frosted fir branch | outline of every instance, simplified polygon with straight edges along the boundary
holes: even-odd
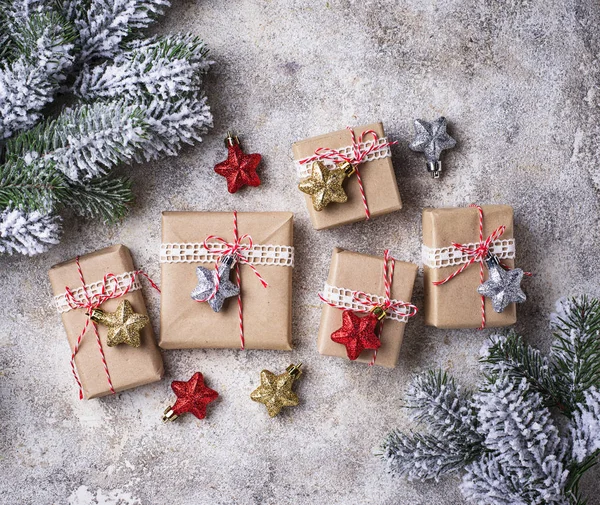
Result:
[[[477,445],[481,443],[481,438],[476,431],[477,421],[476,415],[471,403],[471,395],[462,391],[452,378],[442,371],[430,371],[415,377],[412,382],[406,396],[407,406],[411,409],[410,416],[419,421],[426,422],[431,432],[443,439],[455,439],[469,445]]]
[[[10,160],[0,166],[0,208],[16,207],[47,212],[53,208],[56,200],[56,193],[64,184],[63,176],[52,167],[46,166],[40,163],[33,163],[29,166],[21,159]]]
[[[41,111],[52,100],[57,87],[48,81],[46,75],[24,60],[26,58],[20,58],[8,67],[0,68],[0,139],[9,138],[17,132],[32,126],[42,118]]]
[[[406,435],[396,431],[391,433],[382,445],[382,454],[387,463],[388,471],[406,476],[410,479],[433,479],[438,480],[440,476],[460,470],[468,463],[481,454],[483,437],[478,434],[476,427],[477,423],[476,414],[472,407],[469,394],[463,393],[452,378],[442,371],[433,371],[415,377],[407,394],[407,405],[411,410],[411,417],[427,424],[431,434],[414,434]]]
[[[74,43],[76,36],[73,26],[56,12],[49,11],[35,14],[11,24],[11,40],[20,56],[24,56],[27,60],[44,70],[49,79],[58,83],[63,82],[66,78],[66,74],[73,62]]]
[[[116,178],[105,176],[87,180],[82,183],[76,183],[68,182],[60,195],[61,205],[70,209],[78,215],[91,219],[99,219],[106,223],[114,223],[121,219],[125,216],[134,200],[132,189],[132,181],[128,178]]]
[[[212,125],[213,118],[205,97],[197,99],[189,99],[183,98],[165,102],[154,99],[142,107],[145,114],[145,121],[148,125],[146,141],[142,145],[140,150],[135,156],[136,161],[148,161],[155,160],[165,155],[170,156],[176,155],[184,144],[193,145],[194,141],[202,142],[201,135],[205,134]]]
[[[489,456],[467,465],[462,487],[465,496],[476,503],[496,505],[502,503],[542,503],[557,504],[568,503],[565,493],[569,473],[563,464],[564,450],[557,428],[553,423],[549,411],[544,405],[542,396],[531,389],[526,379],[516,381],[507,375],[501,376],[473,397],[478,413],[478,431],[484,438],[483,444]],[[517,492],[510,501],[500,500],[498,496],[510,494],[514,488]]]
[[[63,5],[63,12],[74,24],[79,34],[79,43],[81,50],[79,57],[79,63],[89,63],[100,58],[111,58],[120,52],[120,46],[129,36],[133,30],[144,29],[154,22],[157,17],[163,14],[164,8],[170,5],[169,0],[98,0],[90,1],[66,0]]]
[[[53,245],[58,243],[61,231],[60,218],[51,214],[34,211],[28,212],[18,208],[6,208],[0,215],[0,254],[6,254],[11,255],[15,253],[31,256],[45,252]]]
[[[600,387],[600,301],[586,297],[579,297],[560,300],[557,304],[556,313],[552,315],[551,324],[555,338],[552,348],[550,359],[552,376],[564,407],[565,414],[570,415],[577,405],[585,402],[584,392],[592,387]]]
[[[600,391],[595,387],[593,387],[583,393],[584,400],[573,413],[573,417],[569,423],[567,429],[571,443],[571,458],[578,464],[584,463],[589,457],[596,457],[600,448]]]
[[[31,18],[11,24],[11,42],[20,52],[17,58],[0,65],[0,139],[9,138],[17,132],[30,127],[40,120],[42,109],[52,101],[60,83],[66,78],[66,73],[73,61],[73,33],[63,19],[53,13],[34,14]]]
[[[465,445],[459,443],[455,440],[444,440],[434,435],[414,433],[408,435],[398,431],[393,431],[386,438],[381,447],[380,453],[386,464],[387,471],[392,474],[406,477],[410,480],[433,480],[438,481],[440,477],[462,470],[467,462],[472,458],[464,452]]]
[[[92,104],[66,109],[54,120],[43,123],[19,135],[7,143],[7,159],[21,158],[27,163],[40,162],[51,163],[72,181],[83,181],[106,174],[114,165],[131,160],[137,151],[146,141],[145,132],[147,126],[138,107],[121,102],[97,102]]]
[[[562,407],[560,398],[550,374],[548,359],[540,353],[540,351],[524,343],[522,337],[513,332],[506,335],[491,335],[488,347],[484,349],[480,361],[483,372],[488,375],[495,376],[505,373],[516,380],[526,379],[532,391],[540,393],[544,398],[547,406],[557,406]]]
[[[206,56],[207,51],[201,40],[191,35],[158,37],[133,45],[115,57],[114,61],[105,63],[92,67],[86,65],[73,86],[75,93],[86,100],[126,97],[137,99],[151,98],[157,100],[169,100],[173,98],[199,93],[201,83],[201,75],[208,70],[211,63]]]

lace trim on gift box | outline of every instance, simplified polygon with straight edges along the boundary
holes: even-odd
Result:
[[[391,157],[391,150],[389,145],[383,145],[388,142],[386,137],[382,137],[377,140],[376,145],[380,147],[370,153],[364,158],[363,163],[365,163],[384,158]],[[294,162],[296,166],[298,178],[303,179],[310,176],[312,168],[312,163],[306,163],[302,164],[299,160],[295,160]],[[349,145],[336,150],[342,154],[349,157],[353,154],[353,146]],[[359,144],[361,150],[367,150],[372,146],[374,141],[366,141]],[[319,160],[330,168],[335,166],[335,162],[328,159]]]
[[[440,268],[459,265],[468,262],[470,258],[466,253],[453,246],[438,248],[432,248],[422,245],[422,257],[423,265],[432,268]],[[496,240],[492,243],[489,250],[500,259],[515,259],[515,239]],[[476,249],[478,244],[473,243],[469,244],[464,245],[471,249]]]
[[[330,285],[325,283],[324,288],[321,294],[326,300],[340,307],[357,312],[369,312],[372,308],[372,306],[361,303],[357,301],[356,297],[359,292]],[[400,322],[407,322],[411,311],[411,307],[398,307],[395,312],[389,312],[386,318]],[[382,304],[386,301],[385,297],[371,294],[366,294],[369,298]],[[391,303],[402,303],[401,301],[392,299]],[[405,311],[405,315],[400,314]]]
[[[219,251],[223,251],[227,248],[227,244],[216,242],[209,242],[210,252],[205,248],[203,243],[167,243],[161,244],[160,253],[160,263],[214,263],[220,256]],[[281,245],[269,245],[257,244],[244,251],[244,254],[250,264],[255,265],[264,265],[283,266],[294,267],[294,247]]]
[[[127,272],[112,277],[109,281],[112,287],[114,287],[114,292],[118,293],[125,290],[131,284],[129,291],[133,291],[141,289],[141,284],[137,276],[134,276],[134,272]],[[102,280],[89,284],[85,284],[85,292],[83,287],[80,287],[71,291],[76,302],[81,303],[86,301],[85,293],[86,290],[89,297],[96,296],[102,294],[102,289],[106,286],[104,281]],[[58,313],[64,313],[68,312],[72,309],[67,300],[66,292],[60,295],[54,296],[53,301]],[[132,275],[135,279],[131,285]]]

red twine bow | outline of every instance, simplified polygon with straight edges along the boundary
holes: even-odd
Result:
[[[243,310],[241,294],[241,289],[240,264],[245,264],[249,266],[261,283],[264,288],[268,287],[268,284],[255,267],[250,262],[244,253],[253,249],[253,242],[252,238],[249,234],[245,234],[240,237],[238,230],[237,211],[233,211],[233,228],[234,242],[228,242],[221,237],[210,235],[203,241],[203,247],[217,256],[215,263],[216,275],[215,287],[212,293],[204,300],[195,300],[201,302],[209,301],[215,296],[218,291],[220,283],[220,275],[218,267],[225,256],[233,256],[235,260],[236,278],[237,285],[240,290],[238,297],[238,310],[240,334],[241,349],[245,350],[245,342],[243,326]],[[213,252],[214,246],[210,244],[211,240],[226,246],[225,249],[219,249]]]
[[[469,207],[478,209],[479,227],[479,242],[474,249],[467,245],[452,242],[452,246],[459,250],[469,257],[469,260],[454,272],[444,279],[440,281],[434,281],[433,285],[437,286],[445,284],[454,278],[459,275],[475,262],[479,262],[480,266],[480,284],[483,284],[485,272],[485,262],[491,247],[496,240],[502,236],[506,229],[506,226],[502,225],[495,229],[484,241],[483,232],[483,211],[481,207],[473,203]],[[484,329],[486,325],[485,296],[481,294],[481,308],[482,322],[479,329]],[[524,275],[531,275],[528,271]],[[508,268],[504,264],[504,268]]]
[[[395,260],[390,254],[387,248],[384,252],[383,278],[384,280],[384,299],[383,303],[362,291],[357,291],[353,292],[353,297],[355,301],[371,308],[368,310],[358,310],[357,312],[368,314],[375,308],[382,308],[387,315],[394,314],[400,317],[412,317],[416,315],[418,311],[417,307],[413,304],[401,301],[392,302],[391,295],[391,288],[395,267]],[[318,295],[321,301],[332,307],[342,310],[346,310],[348,308],[336,304],[328,300],[320,292]],[[377,335],[380,340],[382,332],[384,319],[382,319],[378,327]],[[377,350],[373,350],[373,359],[369,362],[369,366],[374,365],[377,357]],[[409,309],[408,312],[403,309]]]
[[[372,130],[368,130],[361,132],[357,142],[353,129],[349,126],[345,127],[350,131],[352,144],[352,156],[347,156],[338,150],[330,148],[318,147],[313,156],[298,160],[301,165],[316,161],[325,160],[329,160],[335,163],[344,162],[348,162],[354,166],[363,204],[365,210],[366,220],[370,219],[370,213],[360,172],[358,169],[358,165],[364,162],[368,155],[374,152],[380,151],[390,146],[397,144],[397,141],[391,142],[385,142],[380,144],[378,134]],[[367,135],[371,135],[374,140],[370,143],[366,143],[365,148],[360,147]]]
[[[109,273],[104,276],[101,287],[101,292],[96,294],[90,294],[86,285],[78,256],[75,260],[81,285],[83,292],[84,300],[80,302],[76,298],[73,292],[69,287],[65,287],[65,299],[72,310],[82,309],[86,309],[87,313],[87,318],[83,328],[78,337],[72,352],[70,363],[73,375],[79,388],[79,399],[83,399],[83,388],[76,371],[75,362],[75,357],[78,352],[83,338],[91,322],[93,328],[104,369],[111,393],[115,394],[99,333],[97,325],[91,318],[92,311],[98,308],[108,300],[122,297],[131,291],[133,287],[137,276],[141,275],[145,277],[154,289],[160,293],[160,289],[145,272],[139,270],[132,272],[128,284],[123,288],[119,288],[118,279],[114,274]]]

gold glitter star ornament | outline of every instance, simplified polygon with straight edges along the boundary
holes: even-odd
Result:
[[[321,211],[330,203],[345,203],[348,199],[343,187],[343,183],[346,177],[350,177],[355,171],[354,166],[347,162],[337,164],[335,168],[329,169],[326,165],[319,161],[315,161],[312,165],[310,176],[299,183],[298,188],[303,192],[311,196],[313,206],[316,211]]]
[[[254,401],[265,405],[270,417],[276,417],[283,407],[297,406],[299,402],[299,398],[292,390],[293,383],[302,373],[300,369],[302,362],[297,365],[291,364],[283,374],[276,375],[267,370],[260,371],[261,385],[251,393],[250,397]]]
[[[111,313],[98,309],[94,309],[91,314],[90,319],[95,322],[108,327],[107,346],[112,347],[124,343],[134,347],[139,347],[141,343],[140,331],[149,321],[148,316],[134,312],[130,302],[124,299],[118,306],[115,312]]]

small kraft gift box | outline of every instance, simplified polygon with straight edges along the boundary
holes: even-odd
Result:
[[[317,346],[320,354],[344,358],[391,368],[396,367],[403,338],[406,322],[417,313],[416,307],[410,303],[418,267],[414,264],[395,260],[386,249],[382,256],[373,256],[335,248],[333,252],[327,281],[319,297],[323,303]]]
[[[515,303],[511,303],[501,312],[496,312],[490,299],[478,293],[478,288],[489,278],[485,260],[493,254],[507,271],[514,268],[515,244],[513,225],[513,208],[507,205],[472,205],[468,207],[452,208],[426,208],[422,213],[425,323],[431,326],[448,329],[498,327],[510,326],[516,322],[516,312]]]
[[[114,245],[54,266],[48,271],[54,295],[54,303],[62,318],[72,353],[71,366],[74,377],[79,386],[80,398],[91,399],[161,380],[163,373],[163,362],[149,321],[141,289],[141,277],[147,277],[143,272],[135,269],[129,249],[122,245]],[[151,286],[158,289],[152,281],[148,280]]]
[[[288,350],[292,349],[291,328],[291,308],[293,253],[293,214],[288,212],[162,212],[161,275],[161,328],[159,345],[166,349],[193,348],[234,348]]]
[[[296,142],[293,146],[293,156],[299,182],[299,187],[305,194],[306,204],[313,227],[317,230],[327,229],[346,224],[365,220],[402,209],[402,204],[392,163],[390,146],[396,143],[386,139],[382,123],[374,123],[369,125],[346,129]]]

